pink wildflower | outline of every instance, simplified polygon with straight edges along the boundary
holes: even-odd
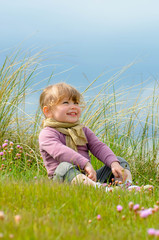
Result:
[[[139,204],[136,204],[133,206],[133,210],[136,211],[140,208]]]
[[[3,156],[5,154],[2,152],[0,152],[0,156]]]
[[[152,215],[152,209],[150,208],[148,209],[146,209],[139,212],[140,217],[142,218],[146,218],[150,215]]]
[[[123,207],[120,205],[117,206],[117,211],[120,212],[122,211]]]
[[[101,220],[101,215],[97,215],[97,220]]]
[[[155,230],[155,236],[159,237],[159,230]]]
[[[7,147],[8,143],[4,143],[2,146],[2,148],[3,148]]]
[[[151,228],[149,229],[147,230],[149,231],[147,231],[150,236],[154,236],[156,231],[155,229]]]
[[[131,191],[135,190],[136,192],[139,191],[140,191],[141,187],[132,185],[128,187],[128,190]]]
[[[20,145],[17,145],[17,148],[20,148]]]

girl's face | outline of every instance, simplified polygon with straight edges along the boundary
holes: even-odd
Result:
[[[74,101],[68,98],[64,98],[64,99],[60,101],[57,105],[52,108],[53,109],[48,110],[48,114],[50,114],[46,117],[52,118],[57,121],[62,122],[70,123],[74,123],[79,120],[79,119],[81,115],[81,109],[77,102]]]

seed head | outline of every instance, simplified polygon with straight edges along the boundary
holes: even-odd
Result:
[[[3,233],[0,233],[0,238],[3,238],[4,234],[3,236]]]
[[[14,218],[16,224],[19,224],[21,220],[21,216],[19,215],[15,215]]]
[[[125,215],[122,215],[122,220],[125,220],[126,216],[125,218]]]
[[[9,238],[11,239],[15,237],[14,236],[13,234],[9,234]]]
[[[4,212],[2,211],[0,211],[0,220],[4,220],[5,216]]]
[[[129,204],[129,209],[132,210],[134,205],[134,203],[132,202],[133,201],[129,202],[128,206]]]
[[[159,209],[159,206],[158,205],[154,205],[154,210],[156,213]]]

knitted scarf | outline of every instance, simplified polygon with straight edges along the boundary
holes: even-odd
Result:
[[[78,145],[81,146],[86,144],[87,143],[88,143],[84,132],[83,129],[83,125],[79,123],[81,122],[79,121],[78,121],[74,123],[67,123],[55,121],[54,119],[48,118],[43,121],[43,127],[51,127],[62,133],[66,135],[66,146],[70,147],[71,148],[76,151],[77,151],[77,147]]]

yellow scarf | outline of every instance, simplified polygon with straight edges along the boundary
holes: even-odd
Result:
[[[86,144],[87,143],[88,143],[84,132],[83,129],[83,125],[79,123],[81,122],[79,121],[78,121],[74,123],[70,123],[58,122],[53,119],[49,118],[46,118],[43,123],[43,127],[51,127],[62,133],[66,135],[66,146],[70,147],[71,148],[76,151],[77,151],[77,146],[79,145],[81,146]]]

